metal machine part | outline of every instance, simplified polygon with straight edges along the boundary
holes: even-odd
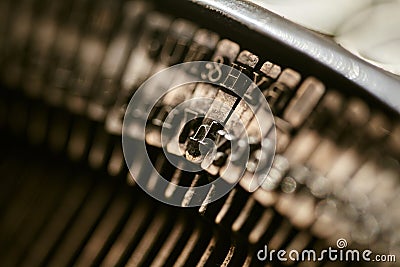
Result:
[[[5,266],[164,266],[281,266],[278,260],[268,263],[257,260],[257,252],[266,245],[271,249],[322,249],[336,244],[338,238],[346,239],[350,248],[369,248],[375,253],[400,256],[398,193],[400,189],[400,79],[377,68],[347,52],[332,42],[246,1],[207,0],[197,1],[109,1],[77,0],[63,4],[48,0],[4,0],[0,11],[5,15],[0,26],[0,128],[4,152],[0,157],[0,167],[3,173],[0,204],[0,256]],[[268,171],[257,171],[267,162],[268,149],[259,144],[269,139],[269,131],[259,132],[256,115],[250,112],[246,103],[255,103],[261,100],[250,86],[231,92],[213,84],[187,84],[172,91],[159,100],[146,119],[146,134],[133,131],[128,142],[144,141],[155,171],[144,169],[146,155],[136,153],[126,167],[121,142],[124,116],[130,99],[146,79],[169,66],[190,61],[210,61],[210,78],[221,62],[230,67],[224,82],[236,85],[238,74],[245,74],[257,85],[272,111],[273,118],[261,122],[266,129],[276,128],[276,154]],[[146,181],[147,192],[161,189],[155,178],[159,173],[173,184],[189,188],[180,197],[182,207],[171,207],[155,201],[143,193],[127,168],[137,169],[139,179]],[[193,189],[213,181],[218,175],[227,183],[239,179],[239,183],[225,196],[210,204],[213,188],[200,199]],[[242,162],[241,154],[232,153],[228,145],[245,134],[238,125],[239,120],[245,127],[250,149],[243,175],[235,163]],[[192,173],[170,163],[166,155],[184,155],[193,162],[202,162],[202,171]],[[162,126],[179,117],[189,123],[178,123],[180,131],[172,132],[165,147],[161,144]],[[190,105],[183,114],[172,114],[176,106],[195,97],[212,98],[211,105]],[[290,266],[340,266],[352,263],[323,261],[319,262],[284,262]],[[176,186],[161,188],[166,197],[177,195]],[[259,187],[252,187],[251,179],[255,174],[262,182]],[[221,120],[235,132],[232,136],[222,129]],[[211,139],[218,146],[209,148],[203,140]],[[197,208],[187,208],[194,200],[202,204]],[[166,84],[181,77],[171,77]],[[193,119],[197,114],[205,114],[199,119]]]

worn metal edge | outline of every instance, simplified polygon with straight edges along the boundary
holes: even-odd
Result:
[[[357,57],[338,45],[332,40],[323,37],[313,32],[291,22],[265,9],[250,2],[242,0],[188,0],[194,3],[208,9],[221,14],[223,16],[239,22],[248,28],[265,36],[275,40],[291,47],[299,52],[304,54],[350,80],[387,105],[397,113],[400,114],[400,77],[385,71]]]

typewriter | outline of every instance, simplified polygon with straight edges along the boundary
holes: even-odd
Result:
[[[137,0],[79,0],[65,1],[43,0],[0,0],[0,130],[1,136],[0,171],[0,266],[335,266],[397,266],[400,259],[400,78],[351,54],[327,37],[306,29],[248,1],[236,0],[145,1]],[[218,100],[224,104],[205,106],[195,104],[181,111],[187,115],[204,112],[202,119],[185,124],[181,134],[171,135],[186,151],[186,157],[198,157],[198,148],[190,148],[200,134],[228,142],[240,137],[226,134],[217,123],[200,124],[210,118],[238,115],[244,121],[248,113],[236,95],[216,85],[200,83],[183,87],[175,93],[158,101],[144,121],[145,132],[132,130],[129,142],[143,142],[147,155],[133,150],[130,162],[126,160],[124,121],[132,98],[146,80],[169,67],[189,62],[208,62],[209,66],[225,65],[254,82],[262,93],[251,100],[268,102],[274,127],[273,157],[269,157],[269,165],[261,171],[257,169],[265,160],[260,135],[248,144],[248,158],[241,171],[226,167],[226,162],[234,158],[231,150],[222,145],[214,149],[211,160],[195,173],[169,161],[172,150],[161,142],[162,130],[176,106],[197,96]],[[216,191],[211,185],[205,194],[196,194],[195,188],[213,183],[224,169],[221,181],[231,185],[230,177],[238,177],[231,188],[211,201]],[[173,204],[153,198],[155,191],[166,199],[172,196],[179,201]],[[249,187],[246,178],[258,176],[258,187]],[[255,114],[249,114],[244,127],[249,133]],[[143,92],[143,103],[157,91],[153,89]],[[161,186],[160,175],[169,185]],[[327,257],[330,250],[335,250],[335,255]],[[268,120],[261,120],[260,125],[269,124]],[[185,191],[178,195],[177,186]]]

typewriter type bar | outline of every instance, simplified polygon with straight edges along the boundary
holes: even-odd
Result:
[[[4,183],[15,190],[15,195],[7,192],[0,199],[3,235],[1,245],[15,239],[17,244],[1,251],[6,263],[30,266],[53,265],[155,266],[168,265],[185,266],[217,264],[223,266],[258,266],[256,253],[265,244],[276,250],[319,248],[334,244],[338,237],[345,238],[353,248],[371,248],[374,252],[400,255],[399,220],[400,160],[400,79],[375,68],[344,51],[330,42],[246,1],[208,0],[195,1],[77,0],[67,3],[42,0],[20,0],[0,2],[0,128],[5,140],[28,143],[31,149],[47,150],[54,155],[74,161],[73,166],[83,169],[85,178],[68,180],[68,175],[79,175],[79,171],[60,168],[62,185],[49,178],[37,179],[46,173],[32,171],[34,177],[18,188],[11,180]],[[194,61],[209,61],[214,68],[223,63],[231,68],[222,82],[228,87],[236,87],[236,91],[225,90],[220,86],[205,83],[187,84],[165,95],[154,107],[146,122],[146,134],[132,132],[129,142],[145,142],[155,170],[151,173],[144,169],[145,155],[135,155],[132,162],[125,162],[121,144],[123,120],[130,99],[144,81],[161,70],[176,64]],[[259,100],[253,88],[237,84],[240,73],[248,76],[257,86],[270,106],[273,117],[260,123],[268,130],[259,131],[257,118],[263,111],[250,112],[247,103],[256,104]],[[146,191],[161,190],[166,197],[179,197],[183,208],[200,199],[201,207],[184,211],[153,203],[135,184],[135,179],[146,181]],[[194,193],[194,188],[215,180],[219,175],[227,183],[241,179],[231,192],[211,204],[214,187],[201,197]],[[243,173],[240,169],[241,155],[231,155],[230,142],[248,135],[250,142],[249,157]],[[185,158],[201,165],[202,171],[189,173],[169,163],[165,153]],[[180,103],[200,97],[213,99],[209,106],[190,105],[183,114],[172,114]],[[271,139],[272,131],[276,135],[275,154],[268,169],[265,157],[273,148],[262,148],[261,143]],[[162,129],[175,118],[182,119],[177,129],[169,128],[170,134],[166,144],[161,143]],[[203,154],[205,138],[218,145],[213,153]],[[158,172],[173,184],[161,189],[156,179]],[[48,204],[43,197],[34,203],[36,194],[42,194],[50,189]],[[139,170],[139,177],[132,178],[126,166]],[[235,133],[232,137],[222,130],[221,121]],[[177,196],[177,185],[188,187],[184,194]],[[36,205],[43,218],[35,218],[33,210]],[[251,186],[253,177],[261,181],[260,186]],[[14,169],[18,169],[18,162],[8,160]],[[14,176],[13,171],[5,170],[5,175]],[[182,77],[171,77],[167,84]],[[54,170],[47,175],[58,176]],[[51,200],[60,205],[54,208]],[[22,175],[29,171],[17,170]],[[23,228],[31,220],[30,227]]]

